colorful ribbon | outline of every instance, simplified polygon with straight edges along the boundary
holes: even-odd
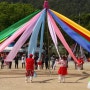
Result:
[[[16,43],[13,48],[10,52],[6,58],[6,61],[12,61],[16,55],[19,50],[29,37],[31,34],[36,23],[39,17],[40,13],[34,17],[31,21],[33,22],[31,23],[29,23],[29,25],[25,31],[24,32]]]
[[[90,43],[86,40],[80,35],[75,32],[68,26],[66,25],[68,24],[66,24],[57,17],[54,13],[49,10],[49,11],[55,20],[62,28],[69,36],[73,39],[80,45],[89,52],[90,52]]]
[[[81,35],[85,37],[83,38],[86,38],[89,42],[90,40],[90,31],[79,25],[68,18],[52,10],[51,11],[63,21],[67,23],[69,26],[73,27],[73,31],[74,30]]]
[[[54,28],[50,20],[50,16],[48,12],[47,13],[47,17],[49,30],[53,41],[57,52],[60,58],[61,58],[60,55],[58,48],[57,44],[58,45],[56,34],[54,30]]]
[[[36,22],[37,18],[39,18],[39,17],[41,13],[42,12],[39,13],[31,19],[31,20],[24,24],[25,25],[14,33],[14,34],[1,44],[0,48],[0,52],[2,52],[4,49],[6,47],[12,42],[21,34],[24,32],[29,25],[32,25],[32,23]]]
[[[45,17],[45,10],[46,9],[42,10],[42,13],[37,22],[33,30],[33,32],[30,38],[28,49],[28,57],[29,55],[30,54],[32,54],[30,53],[34,54],[37,46],[37,42],[38,36],[40,29],[40,27],[44,17]]]
[[[52,17],[49,15],[49,16],[51,20],[50,20],[52,24],[52,26],[53,26],[56,33],[58,37],[66,49],[72,57],[73,58],[75,62],[79,63],[74,55],[72,51],[68,45],[62,34],[56,24]]]

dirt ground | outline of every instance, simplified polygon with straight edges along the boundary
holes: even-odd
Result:
[[[21,66],[21,61],[19,64],[19,69],[15,69],[14,67],[14,63],[13,61],[12,69],[8,69],[5,65],[5,68],[4,69],[0,69],[0,90],[88,90],[87,87],[88,82],[90,78],[90,63],[88,62],[87,61],[84,65],[84,70],[75,70],[74,68],[74,64],[73,62],[69,62],[68,75],[66,77],[66,82],[64,83],[59,83],[58,80],[57,69],[58,71],[58,65],[55,71],[53,73],[52,70],[36,70],[37,76],[38,77],[33,78],[33,83],[25,83],[25,69],[22,69]]]

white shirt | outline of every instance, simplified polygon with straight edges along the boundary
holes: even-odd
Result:
[[[22,56],[21,61],[22,59],[22,63],[25,63],[26,57]]]
[[[59,61],[60,67],[66,67],[67,63],[65,60],[62,59]]]

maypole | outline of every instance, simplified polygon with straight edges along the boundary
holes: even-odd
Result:
[[[49,8],[48,0],[44,0],[43,9],[43,10],[32,18],[28,23],[24,24],[23,23],[23,28],[21,27],[15,31],[15,33],[11,36],[3,43],[4,47],[2,46],[2,49],[0,46],[0,50],[4,49],[7,45],[11,43],[11,41],[13,41],[16,37],[17,32],[19,34],[17,35],[21,37],[18,40],[14,46],[12,50],[8,55],[6,58],[6,59],[8,62],[11,58],[11,62],[15,56],[16,55],[18,51],[30,36],[30,39],[28,49],[28,55],[32,53],[33,54],[35,53],[37,46],[37,44],[38,36],[41,29],[40,49],[41,50],[42,50],[43,46],[43,40],[44,24],[45,16],[47,16],[47,20],[49,29],[49,32],[47,28],[47,38],[46,36],[47,40],[47,54],[49,54],[49,48],[50,50],[49,45],[50,41],[49,40],[49,33],[50,31],[50,35],[55,46],[57,52],[60,57],[59,53],[57,45],[58,45],[57,40],[58,42],[57,38],[58,36],[58,38],[64,46],[65,48],[71,56],[75,62],[79,64],[79,61],[78,63],[77,59],[73,53],[71,49],[65,39],[57,25],[58,24],[66,33],[80,45],[85,49],[90,52],[90,41],[89,43],[90,32],[86,29],[77,24],[63,15],[58,13],[58,12],[55,11],[50,9]],[[41,51],[39,53],[39,59],[41,56]],[[21,33],[22,31],[22,35],[20,36],[20,35]],[[13,51],[13,56],[12,54]],[[20,31],[20,34],[19,33]],[[84,43],[86,44],[83,44]]]
[[[46,59],[49,59],[49,66],[48,66],[50,74],[51,74],[50,67],[50,60],[49,56],[50,58],[49,47],[49,35],[48,28],[47,27],[49,26],[46,26],[47,34],[46,32],[47,40],[47,45],[45,42],[46,46],[46,52],[47,50],[46,55],[47,56],[49,57]],[[43,8],[47,9],[46,10],[46,13],[48,8],[49,10],[49,7],[48,0],[44,0]]]

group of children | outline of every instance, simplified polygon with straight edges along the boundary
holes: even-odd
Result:
[[[31,83],[33,78],[34,72],[34,67],[35,59],[34,61],[33,56],[34,55],[30,54],[30,57],[26,59],[26,75],[25,82],[28,82],[29,79]],[[60,67],[58,71],[59,79],[58,77],[59,82],[65,82],[65,75],[67,75],[67,62],[65,58],[66,57],[62,57],[62,59],[58,60],[60,59],[56,60],[56,62],[54,64],[55,67],[56,65],[55,64],[58,63],[56,64],[60,64]],[[38,64],[39,68],[42,63],[42,62],[39,61]]]
[[[55,61],[52,68],[53,70],[55,70],[56,65],[58,64],[59,65],[59,68],[57,73],[58,73],[58,82],[64,83],[65,82],[65,75],[67,75],[69,73],[67,72],[67,67],[69,66],[67,65],[68,63],[67,63],[67,58],[64,56],[55,60]],[[26,59],[26,71],[28,71],[26,72],[26,83],[28,81],[28,77],[30,79],[30,82],[32,82],[33,74],[34,74],[34,64],[35,64],[35,60],[33,59],[33,55],[32,54],[30,54],[30,58],[28,58]],[[83,60],[80,59],[78,59],[79,64],[77,66],[80,67],[84,63]],[[42,62],[40,60],[37,63],[38,64],[38,68],[40,68],[40,66],[42,65]],[[27,70],[27,67],[30,67],[28,68],[29,70]],[[32,63],[32,64],[29,64],[29,63]],[[30,61],[29,60],[30,60]],[[29,62],[28,61],[29,61]],[[34,62],[33,61],[34,61]],[[30,69],[29,68],[30,68]]]
[[[64,56],[60,58],[58,58],[56,59],[54,55],[52,58],[52,68],[54,71],[57,64],[59,65],[58,73],[57,71],[58,75],[58,82],[65,82],[65,75],[67,75],[68,74],[67,69],[67,58]],[[25,77],[27,83],[29,78],[30,80],[31,83],[32,81],[32,79],[34,74],[35,64],[35,60],[33,55],[31,53],[28,58],[25,58],[25,56],[23,53],[22,58],[22,68],[25,68],[26,66],[26,79]],[[79,64],[77,64],[78,68],[82,67],[83,63],[84,63],[82,59],[80,58],[76,59],[78,60]],[[38,62],[37,60],[38,69],[39,71],[42,65],[42,60],[38,60]],[[17,59],[16,58],[16,60],[17,60]],[[25,66],[25,64],[26,64],[26,65]],[[18,67],[18,66],[17,65],[17,67]]]

